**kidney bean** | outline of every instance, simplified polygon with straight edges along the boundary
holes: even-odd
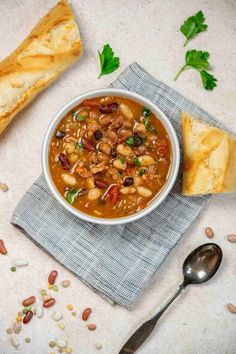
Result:
[[[102,130],[96,130],[94,133],[94,138],[99,141],[101,138],[102,140],[103,135],[101,131]]]
[[[58,274],[59,273],[55,270],[51,272],[48,277],[48,282],[51,286],[52,285],[55,283],[56,278]]]
[[[95,151],[95,148],[92,144],[87,138],[83,137],[81,141],[82,141],[83,146],[85,150],[91,151]]]
[[[44,308],[48,308],[54,305],[56,301],[55,298],[52,298],[43,302],[43,306]]]
[[[32,310],[28,311],[26,315],[25,315],[23,319],[23,323],[26,324],[31,320],[33,316],[33,312],[31,311]]]
[[[4,244],[4,242],[1,238],[0,241],[0,252],[2,255],[6,255],[7,254],[7,250]]]
[[[141,146],[143,143],[143,138],[138,134],[140,133],[136,132],[134,134],[134,146],[137,147]]]
[[[107,187],[107,183],[103,181],[99,180],[95,180],[95,182],[94,182],[96,186],[97,187],[103,189]]]
[[[82,316],[82,318],[85,322],[87,320],[92,311],[92,309],[91,308],[87,308],[83,311]]]
[[[57,131],[55,135],[57,137],[55,138],[61,139],[65,136],[65,132],[63,131],[59,131],[61,130]]]
[[[101,113],[108,114],[115,113],[113,112],[117,111],[118,107],[118,104],[116,103],[110,103],[112,104],[102,105],[99,106],[99,110]]]
[[[68,159],[64,153],[60,153],[58,157],[59,160],[64,170],[69,170],[70,167],[70,163]]]
[[[22,302],[22,305],[25,307],[29,306],[36,302],[36,297],[34,296],[32,296],[26,299]]]

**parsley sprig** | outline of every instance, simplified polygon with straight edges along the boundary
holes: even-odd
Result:
[[[190,68],[193,68],[197,70],[200,74],[204,88],[207,90],[213,90],[217,85],[216,83],[217,79],[205,70],[209,68],[209,54],[208,52],[193,50],[191,50],[186,52],[185,57],[185,64],[179,71],[176,76],[174,80],[176,81],[180,75],[181,73]]]
[[[194,15],[189,17],[183,24],[180,28],[180,30],[186,38],[186,40],[184,44],[185,47],[189,41],[197,34],[206,30],[208,26],[203,22],[205,22],[205,18],[203,13],[201,10]]]
[[[120,64],[120,60],[119,57],[114,56],[114,52],[109,44],[105,44],[107,45],[104,45],[103,50],[101,53],[98,51],[100,62],[101,71],[98,78],[102,77],[101,76],[109,74],[118,69]]]

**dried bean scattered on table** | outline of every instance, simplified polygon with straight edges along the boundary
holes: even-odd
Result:
[[[92,331],[96,330],[97,326],[94,324],[88,324],[87,327],[90,331]]]
[[[233,314],[236,314],[236,306],[232,305],[234,304],[228,303],[227,306],[226,305],[228,311]]]
[[[44,308],[48,308],[54,305],[56,301],[54,298],[52,298],[48,300],[43,302],[43,306]]]
[[[7,192],[9,189],[8,185],[5,183],[0,183],[0,188],[3,192]]]
[[[206,228],[205,229],[205,233],[208,238],[213,238],[214,236],[214,232],[212,228],[208,227]]]
[[[82,316],[82,318],[85,322],[87,320],[90,315],[92,311],[92,309],[91,308],[87,308],[83,311]]]
[[[231,234],[227,236],[227,240],[232,243],[236,243],[236,235],[235,234]]]
[[[0,241],[0,252],[2,255],[6,255],[7,254],[7,250],[4,244],[4,242],[1,238]]]
[[[65,280],[63,281],[62,282],[62,287],[66,288],[70,286],[71,283],[70,280]]]
[[[31,320],[33,316],[33,312],[31,310],[27,312],[27,313],[23,319],[23,323],[26,324]]]
[[[59,273],[55,270],[54,270],[49,274],[48,278],[48,282],[51,286],[52,285],[54,284],[58,274]]]
[[[29,298],[25,299],[22,303],[23,306],[26,307],[31,305],[36,302],[36,297],[34,296],[30,296]]]

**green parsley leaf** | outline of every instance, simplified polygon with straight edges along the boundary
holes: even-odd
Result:
[[[142,115],[145,117],[149,117],[151,112],[150,109],[149,109],[145,107],[143,107]]]
[[[141,163],[138,158],[139,157],[135,157],[133,160],[135,165],[139,167],[141,167]]]
[[[86,117],[82,115],[78,115],[76,118],[76,120],[80,122],[80,121],[84,121],[86,118]]]
[[[71,113],[72,117],[76,119],[78,114],[78,113],[72,110]]]
[[[217,79],[212,75],[207,72],[208,71],[202,70],[200,73],[203,85],[206,90],[213,90],[217,85],[216,83]]]
[[[98,78],[102,77],[101,76],[109,74],[118,69],[120,64],[120,60],[119,57],[115,57],[114,54],[114,53],[110,45],[109,44],[105,44],[107,45],[104,45],[102,53],[98,52],[100,60],[101,71]]]
[[[140,177],[141,176],[146,173],[146,169],[141,169],[139,172]]]
[[[73,204],[75,200],[76,196],[77,198],[78,189],[73,189],[69,191],[67,191],[65,196],[67,201],[69,204]]]
[[[174,80],[176,81],[182,72],[190,68],[193,68],[200,72],[204,88],[208,90],[213,90],[215,86],[216,88],[216,83],[217,79],[215,78],[210,74],[205,71],[209,66],[209,62],[208,61],[209,57],[209,53],[207,52],[199,51],[195,50],[191,50],[186,52],[185,57],[185,64],[179,71],[176,76]]]
[[[79,142],[77,142],[76,145],[76,149],[83,149],[83,143]]]
[[[125,141],[126,145],[131,146],[135,145],[134,144],[134,138],[135,137],[131,136]]]
[[[150,121],[150,119],[148,115],[146,118],[145,116],[144,122],[146,129],[146,130],[150,131],[154,131],[155,129],[151,126]]]
[[[205,19],[204,15],[202,11],[199,11],[194,15],[188,18],[180,28],[180,30],[186,38],[186,40],[184,44],[184,46],[197,34],[206,30],[208,26],[204,23]]]
[[[123,156],[120,156],[118,157],[121,163],[124,164],[125,164],[126,160]]]

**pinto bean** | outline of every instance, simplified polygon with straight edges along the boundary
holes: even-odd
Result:
[[[117,139],[118,138],[116,133],[113,131],[111,130],[106,133],[108,134],[106,134],[108,139],[110,139],[113,144],[116,143]]]
[[[124,137],[122,138],[127,138],[133,135],[132,131],[130,129],[122,128],[119,130],[119,136]]]
[[[112,120],[112,116],[108,115],[106,116],[101,116],[99,119],[100,124],[103,126],[110,124]]]
[[[106,154],[106,155],[110,155],[111,149],[112,148],[108,145],[110,144],[104,143],[103,142],[99,144],[99,150]]]
[[[112,104],[108,104],[100,105],[99,110],[102,113],[106,114],[110,114],[116,112],[118,108],[118,104],[116,103],[110,103]]]
[[[60,153],[58,157],[59,160],[64,170],[69,170],[70,168],[70,163],[68,159],[64,153]]]

